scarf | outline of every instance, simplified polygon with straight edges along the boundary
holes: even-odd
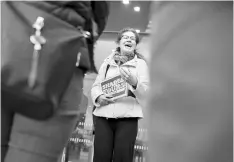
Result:
[[[127,53],[127,52],[121,55],[120,52],[119,53],[116,49],[114,56],[113,57],[115,61],[119,66],[127,62],[128,61],[132,60],[134,58],[135,54],[133,53]]]

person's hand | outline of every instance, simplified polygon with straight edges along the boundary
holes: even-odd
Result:
[[[103,94],[104,95],[100,95],[97,99],[97,102],[101,105],[99,106],[104,106],[110,104],[110,103],[114,103],[114,102],[111,98],[113,97],[111,95],[107,95]]]
[[[135,87],[136,87],[138,82],[137,77],[130,72],[129,69],[124,68],[120,68],[120,72],[121,76],[126,82]]]

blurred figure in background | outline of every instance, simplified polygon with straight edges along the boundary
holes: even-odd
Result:
[[[232,102],[233,64],[233,2],[154,2],[152,21],[151,60],[150,70],[151,82],[148,104],[149,125],[150,137],[150,146],[149,150],[150,162],[231,162],[233,158],[233,118]]]
[[[103,31],[106,25],[109,12],[109,6],[107,2],[103,1],[98,2],[82,1],[83,2],[75,1],[38,1],[36,2],[11,2],[17,5],[21,3],[27,3],[34,7],[38,8],[47,12],[69,24],[76,27],[80,25],[93,36],[92,40],[88,39],[80,43],[83,45],[82,49],[82,55],[80,59],[80,63],[78,67],[74,66],[76,70],[63,98],[56,114],[48,120],[40,121],[34,120],[13,112],[9,111],[6,107],[1,109],[1,162],[56,162],[64,147],[72,131],[77,120],[79,105],[80,104],[83,92],[83,83],[84,73],[88,71],[96,71],[93,60],[93,45]],[[2,16],[7,18],[7,14]],[[6,8],[6,2],[4,2]],[[68,52],[63,54],[69,54]],[[28,45],[32,45],[28,43]]]

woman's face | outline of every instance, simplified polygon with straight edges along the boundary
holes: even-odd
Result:
[[[119,43],[119,45],[121,52],[129,52],[127,53],[132,52],[130,53],[134,52],[135,48],[136,50],[136,37],[134,33],[130,31],[125,32],[123,33]]]

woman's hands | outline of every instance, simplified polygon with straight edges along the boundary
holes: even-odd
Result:
[[[125,68],[120,68],[120,73],[122,77],[126,82],[135,87],[136,87],[138,82],[137,77],[130,72],[129,69]]]
[[[130,72],[129,69],[125,68],[120,68],[120,72],[121,76],[126,82],[134,87],[136,87],[138,82],[138,81],[137,77]],[[99,96],[96,101],[101,105],[99,106],[104,106],[110,104],[110,103],[114,103],[114,99],[113,101],[112,98],[114,96],[103,94]]]
[[[97,98],[97,102],[101,105],[99,106],[104,106],[110,104],[110,103],[114,103],[114,102],[111,98],[113,97],[111,95],[107,95],[103,94],[101,95]]]

